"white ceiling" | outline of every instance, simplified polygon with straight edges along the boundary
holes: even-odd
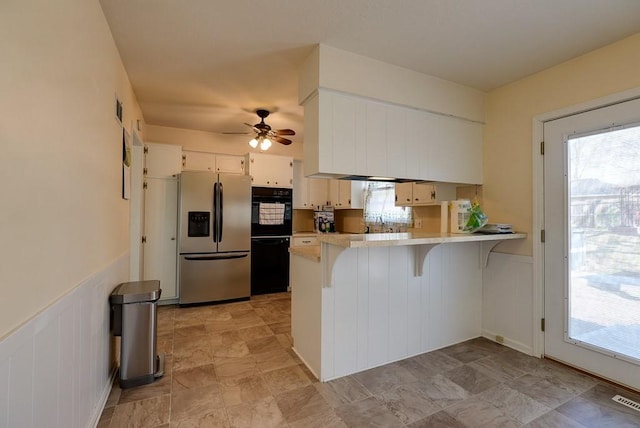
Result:
[[[256,123],[255,108],[266,108],[274,112],[267,121],[273,128],[293,128],[297,133],[293,142],[302,142],[303,108],[297,105],[297,69],[316,44],[321,43],[487,91],[529,75],[640,31],[640,0],[231,0],[100,0],[104,12],[147,123],[157,125],[217,132],[245,132],[243,122]]]

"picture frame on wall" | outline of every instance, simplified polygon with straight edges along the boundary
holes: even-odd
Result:
[[[130,200],[131,182],[131,158],[132,160],[130,137],[126,129],[122,128],[122,198],[126,200]]]

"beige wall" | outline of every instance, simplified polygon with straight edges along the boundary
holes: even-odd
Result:
[[[77,286],[82,280],[106,267],[129,250],[129,203],[121,199],[121,128],[114,117],[115,93],[124,101],[124,123],[129,129],[131,121],[142,117],[98,1],[68,0],[4,0],[0,8],[0,50],[3,64],[0,68],[0,136],[2,151],[0,157],[0,193],[2,200],[0,219],[0,294],[0,339]]]
[[[533,199],[532,164],[533,160],[532,135],[532,124],[534,116],[567,107],[640,86],[640,33],[495,90],[486,95],[486,103],[483,157],[484,165],[484,208],[491,222],[512,222],[516,229],[531,234],[527,241],[502,243],[496,248],[497,252],[531,255],[533,250],[532,231]]]
[[[251,149],[248,144],[252,135],[229,135],[186,129],[149,125],[148,124],[145,128],[145,138],[147,142],[162,143],[180,145],[183,149],[197,151],[238,155],[242,155],[251,151],[259,153],[259,149]],[[291,156],[295,159],[302,159],[303,155],[301,143],[294,142],[290,145],[286,146],[276,143],[265,153],[277,155]]]

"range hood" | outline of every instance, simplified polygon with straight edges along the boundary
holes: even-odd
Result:
[[[375,181],[382,182],[401,183],[412,182],[417,181],[412,179],[406,179],[387,177],[374,176],[352,175],[344,176],[338,178],[342,180],[365,181]]]

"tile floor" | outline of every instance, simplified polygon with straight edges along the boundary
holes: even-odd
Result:
[[[99,423],[98,427],[306,427],[519,427],[640,427],[640,413],[612,401],[611,397],[617,392],[640,403],[640,395],[624,391],[552,362],[527,356],[482,338],[476,339],[325,383],[318,382],[291,350],[290,321],[290,295],[284,293],[256,297],[246,302],[188,308],[158,307],[158,352],[166,353],[166,368],[164,377],[152,384],[124,390],[114,386]]]

